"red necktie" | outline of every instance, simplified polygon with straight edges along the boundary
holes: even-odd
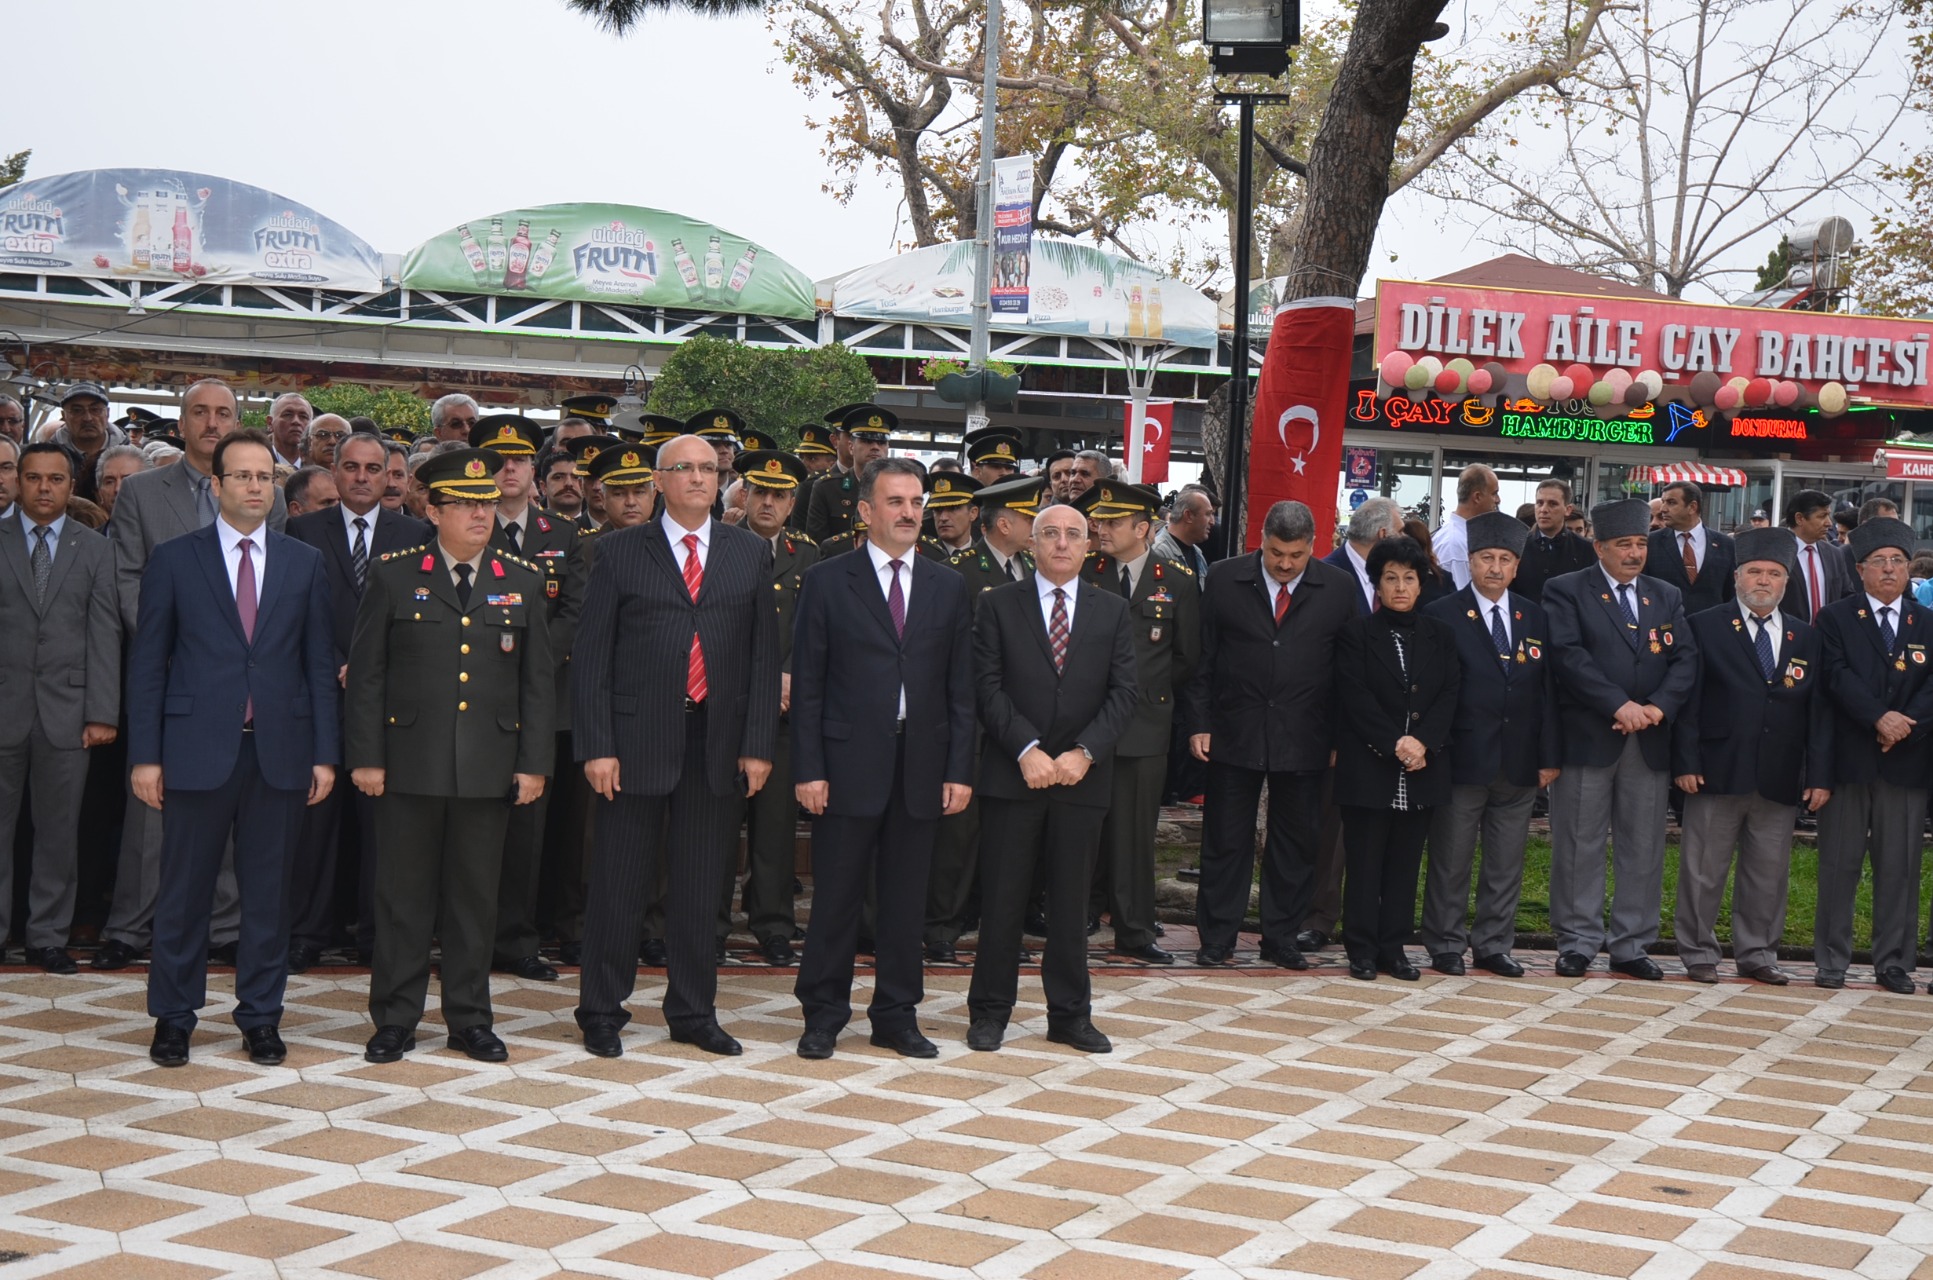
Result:
[[[1815,544],[1806,546],[1810,562],[1808,575],[1810,606],[1809,621],[1816,618],[1822,606],[1821,572]]]
[[[1688,584],[1695,584],[1698,574],[1698,567],[1692,541],[1692,534],[1685,533],[1680,535],[1683,540],[1683,558],[1684,570]]]
[[[694,703],[705,701],[708,689],[705,664],[698,633],[694,629],[688,660],[687,697]],[[693,602],[697,601],[702,583],[703,572],[698,552],[698,536],[688,533],[683,540],[687,552],[683,572],[684,583]]]
[[[1057,587],[1053,593],[1054,601],[1050,615],[1049,636],[1052,657],[1057,673],[1063,673],[1069,638],[1069,621],[1066,608],[1066,591]]]
[[[1285,584],[1279,584],[1275,600],[1274,615],[1275,624],[1279,627],[1288,613],[1291,599],[1290,594]]]
[[[240,561],[237,576],[237,607],[245,637],[251,644],[256,623],[258,606],[255,569],[252,560],[252,539],[245,538],[239,541]],[[252,696],[247,699],[245,710],[245,723],[252,723]]]

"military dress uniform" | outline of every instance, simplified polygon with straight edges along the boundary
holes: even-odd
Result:
[[[433,938],[441,938],[441,1009],[451,1034],[492,1024],[489,973],[502,852],[517,774],[544,776],[551,769],[554,684],[542,571],[526,560],[486,548],[464,585],[439,541],[387,555],[370,568],[349,654],[345,754],[349,769],[384,769],[384,793],[375,801],[378,860],[370,1011],[377,1026],[411,1032],[423,1014]],[[484,450],[465,450],[437,456],[418,473],[433,493],[469,500],[493,499],[498,458]]]
[[[859,478],[854,469],[824,474],[812,488],[806,531],[822,548],[836,536],[850,531],[860,523],[857,510]],[[884,442],[890,440],[891,431],[897,427],[897,417],[889,411],[871,403],[844,407],[840,425],[852,439]]]
[[[798,441],[792,452],[801,459],[837,457],[837,451],[831,442],[831,431],[828,426],[817,423],[807,423],[797,429]],[[799,487],[798,497],[786,525],[796,532],[806,532],[812,489],[822,477],[833,472],[808,470]]]

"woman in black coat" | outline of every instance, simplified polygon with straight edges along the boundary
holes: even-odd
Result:
[[[1454,637],[1447,623],[1416,612],[1432,567],[1429,553],[1411,537],[1397,536],[1378,541],[1367,557],[1367,575],[1376,588],[1379,609],[1349,622],[1338,635],[1335,668],[1339,697],[1334,796],[1342,816],[1345,861],[1343,938],[1352,978],[1374,980],[1380,971],[1410,982],[1420,977],[1403,950],[1415,923],[1418,873],[1433,808],[1450,800],[1451,770],[1445,759],[1461,678]]]

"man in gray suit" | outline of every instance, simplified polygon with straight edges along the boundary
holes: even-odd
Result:
[[[1557,679],[1562,772],[1551,785],[1552,857],[1549,911],[1560,949],[1555,971],[1563,977],[1583,977],[1599,949],[1608,949],[1613,972],[1654,981],[1663,973],[1645,952],[1659,932],[1671,725],[1692,695],[1697,673],[1694,644],[1676,587],[1641,573],[1648,553],[1649,503],[1632,499],[1599,504],[1592,511],[1599,565],[1549,579],[1543,597]],[[1616,873],[1609,934],[1603,921],[1607,835]]]
[[[218,508],[211,484],[213,452],[220,441],[241,425],[238,400],[227,384],[209,378],[191,385],[183,397],[179,421],[184,454],[179,463],[128,477],[121,485],[110,530],[123,629],[131,634],[135,626],[142,575],[156,545],[211,525]],[[158,812],[133,797],[130,791],[112,905],[92,967],[105,970],[124,968],[149,943],[159,875],[161,824]],[[210,941],[219,949],[232,949],[238,934],[237,894],[232,871],[226,864],[216,886]],[[283,496],[278,488],[268,525],[275,532],[283,532],[288,518]]]
[[[87,748],[114,741],[119,707],[121,629],[114,592],[112,551],[105,537],[65,516],[77,465],[71,449],[50,442],[30,445],[18,456],[19,499],[0,523],[0,615],[0,669],[14,678],[0,680],[0,907],[11,912],[14,832],[24,791],[31,786],[35,841],[25,940],[27,962],[50,973],[72,974],[78,971],[66,948],[77,893],[79,816],[88,768]]]

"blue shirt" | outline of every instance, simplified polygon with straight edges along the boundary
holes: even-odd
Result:
[[[59,544],[67,518],[63,513],[47,525],[48,535],[46,540],[50,557],[57,559]],[[27,542],[27,549],[30,561],[38,540],[35,535],[36,525],[20,505],[15,503]]]

